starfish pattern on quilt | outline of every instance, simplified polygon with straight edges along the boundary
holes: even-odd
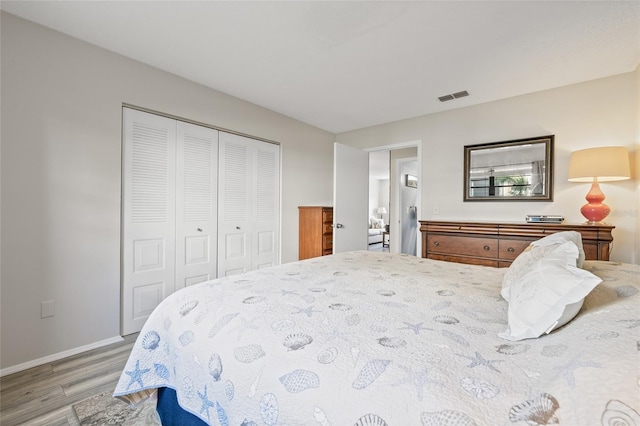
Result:
[[[502,372],[492,365],[495,363],[504,362],[504,360],[489,360],[484,358],[480,353],[476,351],[474,357],[470,357],[462,354],[455,354],[461,357],[466,358],[472,361],[467,367],[469,368],[473,368],[480,365],[485,366],[490,369],[499,373]]]
[[[298,312],[294,312],[291,314],[299,314],[303,313],[307,315],[307,317],[312,317],[313,313],[316,312],[321,312],[321,311],[313,309],[313,306],[307,306],[309,307],[303,308],[295,307],[293,308],[298,310]]]
[[[421,322],[416,324],[412,324],[407,322],[403,322],[406,326],[399,329],[402,330],[411,330],[417,335],[419,335],[421,330],[426,330],[433,331],[433,329],[425,327],[423,327],[424,322]]]
[[[209,409],[215,407],[213,401],[208,398],[208,394],[207,385],[205,385],[203,394],[199,391],[197,391],[197,393],[202,402],[202,404],[199,413],[201,414],[204,412],[206,412],[207,419],[210,419],[210,416]]]
[[[140,386],[140,388],[144,388],[144,382],[143,384],[142,376],[150,371],[150,369],[140,369],[140,361],[137,359],[135,369],[131,371],[124,372],[131,377],[131,379],[127,387],[127,391],[131,386],[132,384],[137,382]]]
[[[429,384],[444,387],[444,383],[429,378],[429,369],[425,367],[415,370],[409,367],[399,366],[407,375],[401,380],[392,384],[392,386],[398,386],[404,384],[408,384],[414,387],[418,400],[422,402],[424,395],[424,387]]]
[[[601,364],[595,362],[589,361],[581,361],[580,359],[585,353],[580,353],[569,361],[569,362],[563,365],[553,367],[554,370],[558,370],[561,375],[566,379],[568,384],[571,388],[575,388],[576,384],[574,375],[573,374],[574,370],[581,368],[604,368]]]

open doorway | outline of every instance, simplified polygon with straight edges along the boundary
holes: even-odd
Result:
[[[414,141],[405,143],[381,147],[369,150],[370,173],[369,180],[369,250],[384,251],[417,255],[421,252],[421,241],[419,237],[419,220],[421,161],[420,141]],[[410,181],[407,187],[407,174]],[[384,226],[384,230],[379,229]]]
[[[417,255],[418,217],[417,199],[418,197],[418,164],[417,159],[415,157],[398,159],[396,168],[398,175],[396,182],[398,191],[399,213],[400,251],[402,254]]]
[[[388,150],[369,152],[369,196],[368,213],[369,217],[368,232],[368,249],[374,251],[389,251],[390,243],[389,225],[390,211],[390,151]]]

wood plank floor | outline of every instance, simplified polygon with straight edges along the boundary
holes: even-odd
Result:
[[[86,352],[0,378],[0,426],[25,425],[41,426],[80,425],[71,406],[75,403],[102,392],[114,390],[138,334],[124,336],[124,341]]]

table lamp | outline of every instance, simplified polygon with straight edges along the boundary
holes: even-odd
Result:
[[[609,146],[579,150],[572,153],[570,159],[568,180],[574,182],[592,182],[591,189],[585,198],[589,202],[581,207],[581,212],[590,224],[600,223],[610,213],[610,209],[604,202],[605,196],[599,186],[599,182],[625,180],[630,178],[629,156],[626,147]]]

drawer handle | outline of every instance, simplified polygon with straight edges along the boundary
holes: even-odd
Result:
[[[508,253],[514,253],[515,251],[516,250],[512,247],[509,247],[507,250]]]
[[[440,244],[438,241],[436,241],[432,244],[434,244],[434,246],[438,247]]]
[[[482,248],[486,251],[489,251],[490,249],[491,248],[487,245],[486,245]]]

